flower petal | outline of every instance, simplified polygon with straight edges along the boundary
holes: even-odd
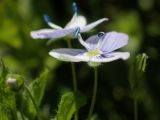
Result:
[[[100,55],[102,56],[91,57],[86,54],[87,52],[86,50],[80,49],[67,49],[63,48],[65,49],[55,49],[49,52],[50,55],[55,58],[62,61],[73,62],[91,62],[102,63],[109,62],[119,59],[121,59],[125,60],[129,58],[130,54],[129,52],[115,52],[104,54]]]
[[[90,58],[90,62],[101,62],[99,63],[110,62],[118,59],[122,59],[125,60],[129,58],[130,54],[129,52],[114,52],[110,53],[104,54],[103,55],[95,57],[91,59]]]
[[[52,28],[55,29],[63,29],[63,28],[51,22],[46,23]]]
[[[84,16],[78,15],[75,13],[71,20],[65,27],[66,28],[72,28],[77,27],[75,28],[79,27],[81,28],[84,27],[87,23],[86,18]]]
[[[44,39],[53,38],[51,39],[59,38],[69,35],[75,32],[77,28],[71,28],[69,29],[62,29],[58,30],[52,29],[42,29],[37,31],[33,31],[31,32],[31,36],[35,39]]]
[[[128,44],[128,40],[129,38],[127,34],[115,32],[109,32],[108,34],[107,32],[99,45],[99,49],[106,52],[107,53],[111,52],[124,46]]]
[[[88,45],[91,51],[92,50],[99,49],[99,47],[101,43],[101,40],[102,42],[105,34],[104,32],[99,32],[98,34],[90,37],[85,41]]]
[[[83,60],[83,55],[86,51],[87,50],[79,49],[70,49],[65,48],[61,49],[53,49],[53,50],[49,52],[49,56],[50,55],[55,58],[62,61],[74,62],[78,62],[83,61],[82,58]]]
[[[94,50],[95,49],[100,38],[96,35],[89,37],[85,42],[87,43],[90,49],[90,50]]]
[[[87,25],[82,28],[81,27],[81,32],[86,32],[92,29],[101,23],[108,20],[107,18],[103,18],[101,19]]]
[[[68,25],[69,27],[71,23],[74,22],[77,17],[77,13],[74,13],[73,17],[71,19],[64,28],[67,28]]]

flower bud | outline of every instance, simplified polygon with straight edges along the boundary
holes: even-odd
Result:
[[[148,57],[147,54],[143,53],[138,55],[137,54],[136,60],[137,58],[137,66],[138,68],[137,69],[142,72],[145,72],[146,67],[147,63],[147,62]]]
[[[24,78],[20,75],[16,74],[8,74],[7,76],[6,83],[9,87],[11,90],[16,91],[20,90],[23,86],[24,82]]]

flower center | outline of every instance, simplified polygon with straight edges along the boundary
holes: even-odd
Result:
[[[90,57],[95,57],[101,54],[102,52],[99,50],[93,50],[86,53],[86,55]]]

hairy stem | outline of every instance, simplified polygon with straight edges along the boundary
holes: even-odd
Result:
[[[32,103],[33,103],[37,113],[37,116],[38,120],[40,120],[40,116],[39,109],[30,91],[27,87],[28,86],[24,86],[25,89],[29,96],[32,101]]]
[[[20,113],[22,120],[25,120],[23,113],[22,109],[21,111],[20,109]]]

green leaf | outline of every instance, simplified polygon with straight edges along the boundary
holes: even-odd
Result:
[[[40,76],[30,84],[29,88],[30,90],[33,94],[32,94],[38,106],[39,106],[43,97],[47,84],[49,81],[48,82],[49,79],[48,78],[49,74],[49,70],[47,69],[43,72],[42,72]]]
[[[40,76],[35,80],[31,82],[28,88],[32,95],[35,101],[37,106],[39,107],[41,103],[42,99],[44,95],[45,90],[49,79],[48,78],[49,74],[49,70],[44,70],[46,71],[42,72]],[[23,99],[24,104],[23,105],[23,109],[22,107],[24,114],[28,117],[29,117],[30,120],[34,119],[37,113],[36,112],[35,106],[34,105],[30,97],[26,91],[25,91],[23,95],[24,98]]]
[[[16,110],[16,106],[15,97],[13,93],[8,89],[3,88],[0,88],[0,120],[17,120]],[[0,87],[2,87],[2,85],[0,85]]]
[[[8,72],[8,71],[5,66],[2,60],[1,59],[0,68],[0,120],[17,120],[16,109],[15,95],[9,88],[6,83],[6,76]]]
[[[71,119],[76,111],[86,104],[86,96],[85,98],[82,94],[78,93],[68,92],[63,95],[59,104],[56,118],[58,120],[71,120]]]

